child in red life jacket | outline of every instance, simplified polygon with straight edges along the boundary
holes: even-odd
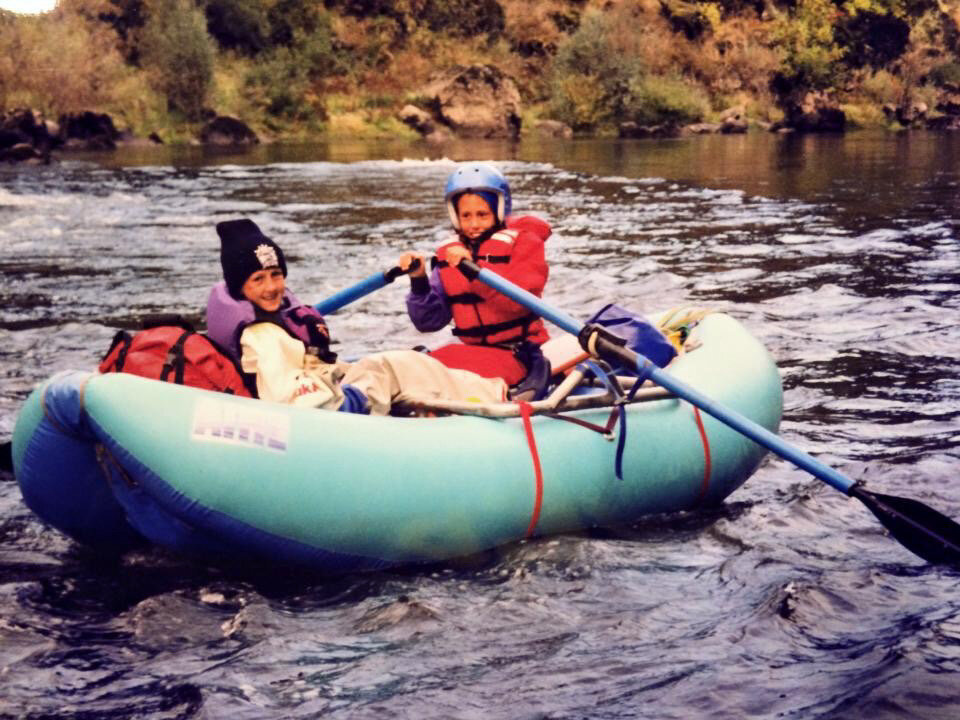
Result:
[[[533,216],[511,216],[511,192],[506,179],[494,166],[484,163],[465,163],[457,167],[446,183],[445,200],[455,235],[438,249],[433,270],[428,279],[421,256],[409,252],[400,258],[399,266],[405,270],[416,260],[420,260],[419,268],[410,273],[411,290],[407,297],[407,309],[415,327],[422,332],[434,332],[454,321],[453,334],[462,340],[433,350],[430,354],[449,367],[469,370],[486,377],[501,378],[510,385],[512,396],[526,398],[540,396],[549,382],[550,366],[539,347],[549,338],[543,321],[525,308],[478,280],[470,281],[456,267],[462,259],[468,258],[540,297],[549,274],[543,246],[552,231],[546,222]]]
[[[255,377],[258,396],[262,400],[357,413],[388,414],[395,403],[437,400],[499,402],[506,398],[506,385],[502,381],[484,378],[469,372],[449,369],[437,360],[416,351],[380,352],[352,363],[340,362],[329,349],[329,335],[324,320],[312,306],[304,305],[285,287],[287,269],[283,252],[275,242],[263,234],[252,220],[243,219],[218,223],[224,280],[212,288],[207,305],[208,335],[238,359],[244,372]]]

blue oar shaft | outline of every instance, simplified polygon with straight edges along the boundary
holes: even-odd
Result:
[[[314,307],[317,311],[324,315],[333,313],[348,304],[364,296],[376,291],[393,282],[396,278],[409,273],[419,268],[421,260],[415,259],[404,269],[398,265],[380,273],[376,273],[355,285],[340,292],[318,303]]]
[[[389,281],[384,273],[378,272],[353,286],[345,289],[318,303],[314,306],[317,311],[324,315],[331,314],[348,304],[387,285]]]
[[[630,363],[635,363],[641,376],[645,375],[658,385],[668,390],[772,452],[800,467],[847,495],[856,482],[802,451],[790,445],[777,435],[735,411],[720,405],[659,368],[643,355],[617,345],[609,344],[608,349]],[[583,323],[563,312],[553,308],[531,293],[515,285],[488,269],[480,269],[477,278],[498,291],[570,333],[578,335],[584,327]]]
[[[737,412],[719,404],[657,367],[653,366],[646,369],[653,382],[687,401],[771,451],[817,477],[847,495],[856,482],[797,448],[785,442],[782,438]],[[635,356],[638,372],[643,372],[648,360],[640,354],[631,352]]]

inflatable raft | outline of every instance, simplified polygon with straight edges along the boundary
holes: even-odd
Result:
[[[609,390],[577,384],[591,374],[579,366],[550,398],[522,407],[508,403],[486,406],[420,408],[418,417],[376,417],[297,408],[149,380],[130,375],[71,371],[55,375],[32,392],[18,418],[13,437],[14,470],[26,504],[43,520],[83,544],[117,553],[147,542],[201,558],[307,567],[326,572],[349,572],[465,556],[528,537],[631,523],[646,514],[689,510],[720,503],[754,473],[766,451],[737,432],[657,388],[641,388],[620,413]],[[783,408],[779,373],[765,348],[729,315],[712,312],[693,326],[684,351],[666,370],[699,391],[776,433]]]

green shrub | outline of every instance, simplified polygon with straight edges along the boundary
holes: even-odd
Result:
[[[592,12],[584,16],[576,32],[558,47],[551,74],[551,94],[550,113],[552,117],[568,124],[576,130],[591,130],[601,125],[617,121],[623,114],[623,99],[638,65],[636,61],[619,52],[612,40],[614,36],[609,18],[600,13]]]
[[[323,28],[330,33],[330,23],[329,16],[323,9],[321,3],[304,0],[278,0],[269,6],[267,13],[267,21],[269,29],[269,46],[277,45],[292,46],[301,38],[308,36]]]
[[[477,35],[487,35],[493,38],[503,33],[505,26],[505,17],[503,9],[497,0],[427,0],[418,16],[433,32],[443,32],[458,37],[473,37]]]
[[[930,81],[935,85],[939,87],[951,86],[960,87],[960,62],[952,61],[940,65],[936,67],[930,72],[929,77]]]
[[[661,0],[661,14],[669,21],[673,31],[683,33],[688,40],[695,40],[714,30],[721,22],[721,10],[717,3],[709,2],[690,2],[686,0]]]
[[[116,37],[110,29],[81,15],[58,8],[53,12],[37,16],[0,15],[0,47],[5,49],[0,55],[0,108],[27,107],[42,111],[53,119],[64,113],[88,110],[115,111],[119,92],[134,70],[127,67],[115,44]]]
[[[321,93],[324,78],[345,73],[347,66],[342,54],[337,48],[329,20],[324,17],[311,33],[305,34],[299,30],[295,31],[290,46],[281,45],[261,54],[247,79],[247,87],[269,115],[291,121],[322,121],[326,119]]]
[[[607,128],[625,121],[633,121],[643,125],[660,124],[679,124],[701,120],[709,111],[709,101],[701,91],[678,76],[650,75],[636,54],[637,48],[624,41],[624,33],[635,33],[635,28],[624,27],[624,16],[587,13],[575,33],[559,47],[554,63],[551,86],[552,98],[549,114],[579,131]]]
[[[887,104],[897,106],[904,95],[904,86],[902,79],[885,70],[879,70],[865,76],[861,84],[861,88],[864,95],[875,103],[881,106]]]
[[[187,119],[195,120],[201,117],[213,74],[214,51],[203,14],[187,0],[152,0],[150,7],[150,15],[145,25],[140,47],[142,63],[157,90],[166,96],[170,109],[181,112]]]
[[[637,75],[630,81],[628,98],[624,109],[626,118],[643,125],[679,125],[701,121],[710,111],[710,101],[702,91],[681,79],[676,77]]]
[[[777,21],[773,31],[773,40],[781,58],[781,65],[773,80],[773,90],[781,96],[808,89],[824,89],[833,85],[838,77],[840,60],[844,50],[836,43],[834,20],[837,11],[831,0],[799,0],[791,14]]]

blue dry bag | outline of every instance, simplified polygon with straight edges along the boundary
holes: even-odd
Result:
[[[676,355],[676,350],[660,330],[640,315],[612,303],[607,305],[591,317],[588,323],[596,323],[606,328],[616,335],[626,340],[626,347],[649,358],[656,366],[665,367]],[[613,368],[620,374],[637,375],[635,368]]]

